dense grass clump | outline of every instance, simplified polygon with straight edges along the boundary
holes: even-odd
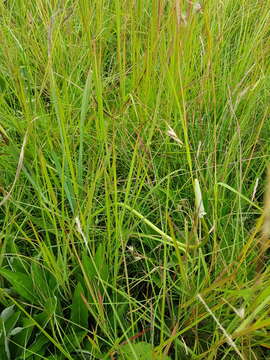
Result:
[[[270,193],[266,169],[269,161],[270,59],[269,35],[270,7],[268,1],[250,0],[167,1],[73,0],[0,1],[0,196],[0,360],[46,359],[51,360],[121,359],[126,360],[243,359],[270,359],[270,324],[269,315],[270,293],[268,246],[270,235]]]

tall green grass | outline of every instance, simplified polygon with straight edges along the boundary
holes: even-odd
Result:
[[[268,1],[250,0],[211,0],[198,3],[189,1],[52,0],[0,1],[0,90],[0,223],[0,360],[55,359],[150,359],[267,359],[270,355],[270,325],[269,314],[270,292],[267,230],[259,234],[267,216],[263,211],[263,197],[269,153],[270,59],[269,34],[270,7]],[[198,185],[199,183],[206,216],[198,217]]]

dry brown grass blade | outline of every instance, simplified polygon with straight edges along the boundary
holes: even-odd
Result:
[[[27,145],[28,134],[28,130],[27,130],[25,135],[23,141],[20,153],[19,159],[15,176],[13,183],[9,191],[4,197],[0,203],[0,206],[3,206],[9,199],[13,191],[17,181],[20,175],[23,165],[25,151],[26,143]]]
[[[172,331],[171,336],[171,341],[169,341],[164,350],[163,355],[164,357],[168,355],[170,349],[173,341],[173,339],[177,333],[177,332],[179,328],[179,323],[177,322]],[[185,344],[184,341],[183,343]],[[188,355],[188,352],[187,353]]]
[[[203,304],[207,311],[212,317],[216,323],[219,329],[221,330],[225,337],[228,344],[232,347],[242,360],[246,360],[246,359],[243,354],[242,354],[233,340],[232,337],[226,330],[222,325],[210,308],[208,306],[205,301],[200,294],[197,294],[197,297],[202,304]]]
[[[181,1],[177,0],[175,2],[176,15],[177,19],[177,24],[180,25],[181,23],[181,9],[180,2]]]

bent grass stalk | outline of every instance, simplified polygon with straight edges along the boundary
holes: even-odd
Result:
[[[147,225],[160,235],[163,239],[167,240],[166,244],[173,246],[176,244],[182,251],[187,252],[189,248],[190,249],[196,249],[201,247],[205,245],[208,239],[206,239],[199,244],[197,245],[193,245],[185,244],[176,240],[175,240],[170,236],[160,229],[150,221],[144,216],[134,209],[129,206],[129,205],[122,203],[118,203],[118,205],[123,207],[125,208],[135,215],[140,219]]]

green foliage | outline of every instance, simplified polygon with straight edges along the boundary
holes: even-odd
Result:
[[[27,1],[17,0],[0,2],[0,267],[0,359],[99,360],[116,359],[167,360],[204,359],[267,359],[269,348],[269,268],[268,253],[259,233],[266,228],[263,216],[266,171],[269,160],[270,103],[269,6],[267,1],[246,0],[236,1],[97,0]]]
[[[85,299],[85,297],[82,285],[79,282],[74,292],[71,310],[71,321],[72,321],[76,324],[80,325],[85,328],[89,327],[88,326],[88,311],[84,302],[83,303],[82,295]]]
[[[15,312],[14,307],[15,306],[9,306],[9,307],[3,310],[0,316],[0,351],[1,359],[5,360],[9,360],[11,359],[10,350],[10,344],[9,340],[12,335],[15,335],[19,333],[23,330],[21,327],[16,327],[17,322],[20,316],[20,312]]]
[[[28,301],[33,301],[33,293],[34,295],[33,287],[33,283],[31,278],[25,274],[24,273],[16,272],[4,269],[0,269],[0,274],[10,283],[12,287],[15,291],[18,294],[24,299]]]
[[[123,356],[123,359],[128,360],[132,360],[133,358],[134,360],[134,351],[138,359],[143,360],[152,360],[157,358],[154,354],[153,349],[151,345],[145,342],[139,342],[139,343],[132,345],[133,349],[133,353],[132,350],[131,352],[130,345],[125,345],[121,348],[121,352]],[[170,357],[166,356],[162,356],[162,360],[170,360]]]

